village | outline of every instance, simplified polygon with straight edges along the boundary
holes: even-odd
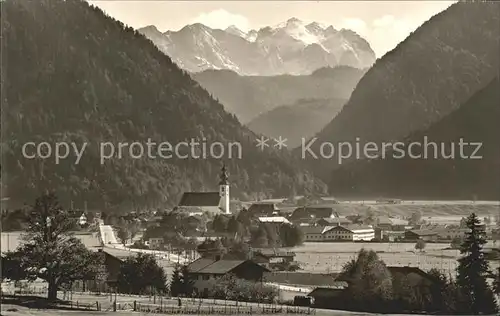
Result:
[[[83,234],[85,247],[102,254],[107,277],[105,282],[90,280],[72,283],[70,291],[77,292],[119,293],[120,274],[124,263],[133,255],[148,254],[153,256],[168,278],[183,272],[192,284],[189,293],[176,293],[181,296],[227,299],[226,295],[214,290],[218,285],[233,279],[249,282],[246,287],[262,284],[259,291],[269,292],[267,299],[246,297],[247,301],[263,301],[318,308],[348,308],[331,301],[349,287],[342,273],[349,262],[364,251],[374,251],[385,262],[391,275],[414,280],[417,284],[434,282],[428,271],[434,268],[444,274],[455,275],[456,266],[448,263],[458,259],[458,249],[469,231],[465,216],[449,223],[431,222],[432,217],[425,218],[417,211],[406,217],[380,214],[373,211],[373,205],[386,205],[397,206],[402,201],[392,200],[381,200],[368,203],[356,202],[357,213],[346,214],[342,206],[348,205],[351,209],[354,203],[316,197],[303,197],[243,204],[230,199],[230,187],[227,170],[224,165],[220,171],[219,192],[185,192],[177,206],[170,210],[148,212],[133,212],[117,215],[87,211],[69,211],[71,219],[81,231],[75,233]],[[495,245],[498,234],[498,218],[487,215],[480,219],[479,227],[485,231],[487,239],[493,243],[482,249],[486,257],[494,267],[500,258],[500,252]],[[2,284],[2,292],[16,291],[14,283]],[[11,242],[7,240],[7,250],[4,246],[1,251],[12,251]],[[13,233],[3,232],[2,243],[8,238]],[[446,257],[445,252],[455,254]]]

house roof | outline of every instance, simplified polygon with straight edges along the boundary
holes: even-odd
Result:
[[[334,296],[340,294],[341,291],[348,287],[348,283],[344,281],[335,281],[333,285],[329,286],[323,286],[315,288],[312,292],[311,292],[306,296],[317,297]]]
[[[222,260],[215,261],[211,264],[205,267],[198,271],[198,273],[215,274],[226,274],[245,262],[245,260],[228,260],[220,259]]]
[[[312,217],[317,218],[326,218],[330,217],[333,213],[333,208],[331,207],[300,207],[295,209],[291,216],[293,218],[308,218]]]
[[[408,232],[413,233],[419,236],[430,236],[437,235],[438,233],[438,232],[430,230],[425,230],[426,229],[422,230],[411,230]]]
[[[252,214],[267,213],[271,213],[277,210],[275,203],[266,202],[262,202],[260,203],[254,203],[248,208],[248,212],[249,212]]]
[[[219,192],[185,192],[182,197],[179,203],[179,206],[190,206],[203,207],[212,206],[214,207],[219,206],[221,198]]]
[[[395,274],[397,273],[402,274],[407,276],[411,274],[416,274],[425,279],[430,280],[431,280],[431,276],[427,273],[417,267],[403,266],[388,266],[387,268],[391,274]]]
[[[280,249],[272,248],[255,248],[253,249],[255,253],[259,253],[267,257],[291,257],[295,256],[295,253],[293,252],[288,251]]]
[[[323,226],[301,226],[300,228],[304,234],[320,234],[323,232],[324,228]]]
[[[350,220],[344,217],[341,217],[337,218],[322,218],[317,221],[324,221],[329,224],[333,224],[338,225],[345,223],[349,223],[348,224],[352,223]]]
[[[365,225],[352,224],[350,225],[343,225],[331,227],[332,226],[327,226],[323,232],[323,233],[336,229],[344,229],[353,232],[364,230],[373,230],[373,227]]]
[[[190,263],[187,267],[188,271],[193,272],[197,272],[213,263],[214,263],[215,260],[212,259],[200,258]]]
[[[246,262],[250,262],[266,271],[268,271],[267,269],[257,264],[250,260],[227,260],[225,259],[217,260],[200,258],[188,265],[188,270],[193,273],[208,274],[225,274],[230,272],[237,267],[245,263]]]

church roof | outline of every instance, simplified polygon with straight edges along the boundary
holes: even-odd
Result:
[[[185,192],[182,197],[179,203],[179,206],[196,206],[200,207],[207,206],[219,206],[221,197],[220,198],[219,192]]]

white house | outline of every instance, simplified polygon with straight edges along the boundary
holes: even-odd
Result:
[[[81,226],[85,225],[87,222],[87,218],[85,214],[86,213],[81,213],[83,214],[79,217],[78,224]]]
[[[372,226],[351,225],[347,225],[345,226],[337,226],[324,231],[322,235],[323,235],[323,241],[370,241],[375,238],[375,232]]]

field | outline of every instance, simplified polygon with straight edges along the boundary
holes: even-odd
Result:
[[[21,241],[22,232],[1,232],[1,252],[13,251],[17,248]],[[89,248],[100,247],[100,242],[97,233],[85,233],[75,232],[75,236],[79,239]]]
[[[458,250],[446,250],[449,244],[428,243],[424,251],[420,252],[414,249],[414,243],[355,243],[305,243],[304,245],[292,249],[296,254],[296,259],[299,263],[305,272],[320,273],[331,273],[340,272],[345,263],[355,258],[358,251],[363,248],[376,251],[381,259],[389,266],[409,266],[418,267],[425,271],[432,268],[436,268],[447,274],[450,273],[454,276],[459,254]],[[491,269],[498,267],[498,262],[490,262]]]

